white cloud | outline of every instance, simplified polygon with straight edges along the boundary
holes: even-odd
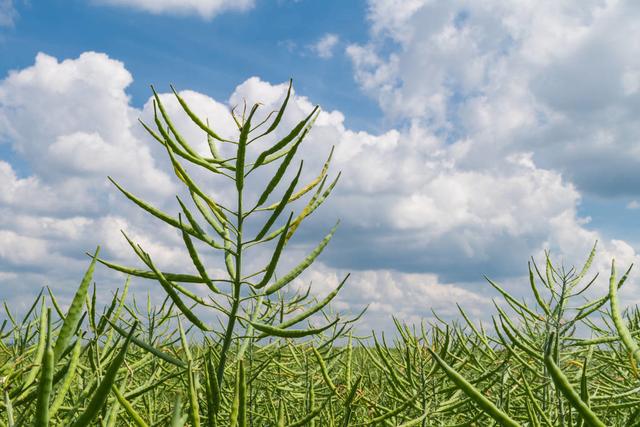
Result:
[[[415,122],[454,141],[467,140],[468,166],[478,167],[514,151],[530,151],[537,166],[561,172],[581,190],[603,196],[638,194],[640,187],[640,149],[637,142],[640,137],[640,127],[634,119],[640,111],[638,100],[640,48],[639,10],[635,3],[611,1],[536,2],[475,2],[463,0],[450,2],[369,0],[370,39],[367,43],[350,45],[346,50],[353,63],[356,80],[365,91],[376,99],[386,115],[400,122]]]
[[[154,222],[136,219],[140,216],[113,189],[106,179],[108,174],[126,183],[127,187],[147,199],[158,202],[171,198],[177,188],[169,175],[157,168],[151,143],[142,137],[137,119],[141,112],[130,106],[125,89],[133,79],[123,64],[103,54],[88,52],[77,58],[60,61],[43,53],[37,55],[34,65],[10,73],[0,84],[0,143],[9,144],[26,166],[16,167],[4,161],[0,162],[0,230],[3,236],[0,251],[0,269],[10,273],[21,272],[15,280],[31,280],[12,290],[8,282],[2,295],[28,293],[45,283],[64,293],[72,289],[86,266],[85,251],[91,251],[99,243],[113,257],[124,248],[113,243],[115,239],[121,240],[119,228],[137,230],[137,235],[145,234],[154,227]],[[149,243],[151,248],[156,248],[160,259],[178,260],[165,231],[159,231]]]
[[[13,265],[32,265],[47,256],[47,248],[46,244],[43,240],[24,236],[20,236],[14,232],[6,230],[0,230],[0,257]]]
[[[156,14],[198,15],[205,19],[210,19],[221,13],[229,11],[245,11],[252,8],[255,4],[255,0],[95,0],[96,2],[109,5],[130,7],[136,9]]]
[[[526,270],[526,259],[531,255],[542,256],[544,248],[550,248],[567,263],[580,263],[596,240],[600,240],[599,269],[605,271],[612,256],[622,263],[638,260],[634,250],[624,242],[606,240],[598,233],[587,228],[587,219],[578,216],[577,209],[581,197],[575,186],[565,180],[559,172],[538,167],[531,152],[512,150],[485,163],[475,161],[476,153],[469,148],[475,141],[471,138],[449,143],[422,124],[416,123],[407,129],[394,129],[379,135],[351,131],[345,126],[343,113],[333,111],[320,114],[306,145],[300,150],[307,169],[318,170],[330,143],[336,144],[333,167],[343,172],[343,177],[326,208],[332,214],[317,221],[325,227],[336,217],[342,218],[342,227],[324,260],[325,264],[344,269],[376,270],[380,275],[391,270],[436,275],[439,283],[477,282],[483,273],[511,280],[515,293],[527,293],[526,281],[515,280]],[[285,85],[274,86],[254,78],[238,87],[231,99],[233,104],[244,98],[250,103],[264,98],[263,111],[270,111],[278,105],[277,90],[284,93]],[[305,98],[296,96],[283,123],[283,128],[290,127],[312,109],[312,104]],[[479,285],[483,292],[492,292],[484,285]],[[435,296],[431,304],[439,305]]]
[[[347,270],[353,271],[352,283],[340,298],[339,307],[355,311],[372,301],[365,326],[388,325],[391,311],[414,323],[432,308],[451,316],[451,302],[459,300],[478,314],[491,290],[478,283],[482,272],[506,280],[513,292],[521,293],[525,288],[520,280],[526,258],[550,246],[568,260],[581,259],[596,239],[600,238],[603,258],[596,263],[599,269],[614,255],[621,263],[638,258],[626,242],[607,240],[587,228],[576,212],[580,192],[558,172],[540,167],[529,151],[510,150],[483,164],[474,159],[473,138],[449,142],[420,121],[378,135],[350,130],[341,111],[322,112],[299,155],[305,159],[304,183],[318,173],[332,144],[336,145],[332,175],[341,169],[344,176],[329,201],[305,223],[306,233],[293,240],[283,269],[299,260],[337,218],[343,219],[340,230],[318,265],[306,275],[322,293]],[[16,299],[43,284],[55,284],[58,290],[70,292],[87,265],[83,254],[101,243],[108,257],[124,263],[138,265],[118,230],[124,229],[147,249],[162,268],[181,270],[188,262],[178,235],[137,210],[106,183],[105,175],[113,174],[124,186],[172,213],[177,210],[173,196],[179,188],[163,170],[170,171],[163,150],[142,132],[135,119],[151,120],[151,101],[141,109],[132,108],[125,89],[133,79],[123,64],[99,53],[86,53],[75,59],[60,61],[41,53],[33,66],[12,73],[0,83],[0,135],[29,166],[20,174],[7,162],[0,163],[0,233],[0,271],[7,282],[2,295]],[[256,122],[281,103],[288,84],[271,84],[254,77],[240,84],[225,103],[186,89],[180,92],[197,114],[216,120],[211,124],[224,136],[234,134],[234,125],[227,114],[228,106],[262,101]],[[172,96],[163,92],[160,97],[185,138],[200,152],[208,150],[205,136],[189,122]],[[295,93],[280,128],[270,140],[280,137],[313,109],[312,101]],[[194,176],[215,198],[223,202],[232,198],[228,187],[194,170]],[[268,175],[250,176],[245,197],[257,197]],[[256,252],[247,266],[261,268],[268,254]],[[120,278],[101,271],[97,282],[118,283]],[[252,156],[269,141],[249,145]],[[19,280],[32,285],[11,288]]]
[[[355,314],[368,306],[367,313],[358,326],[361,331],[368,332],[372,330],[380,332],[383,327],[386,332],[393,331],[392,316],[409,325],[419,326],[424,321],[433,320],[431,309],[439,316],[450,318],[456,317],[459,313],[455,303],[458,302],[463,305],[472,318],[487,318],[482,309],[491,304],[491,298],[453,283],[441,283],[437,275],[431,274],[414,274],[402,273],[389,270],[365,270],[353,273],[332,304],[334,310]],[[311,282],[313,294],[321,298],[336,287],[345,278],[347,271],[333,269],[319,262],[300,279],[295,280],[294,286],[300,291],[304,291]]]
[[[334,53],[336,47],[339,42],[339,36],[331,33],[327,33],[321,37],[318,41],[311,46],[311,50],[318,56],[323,59],[328,59],[332,57]]]
[[[41,53],[37,55],[35,64],[22,70],[10,72],[0,86],[0,140],[9,141],[17,153],[27,159],[35,177],[63,193],[68,189],[70,193],[80,191],[88,206],[95,198],[88,193],[88,185],[79,185],[76,179],[83,178],[85,184],[103,182],[108,173],[119,179],[131,177],[134,187],[139,190],[165,196],[173,193],[175,189],[167,174],[157,168],[149,148],[151,144],[142,142],[139,138],[140,133],[136,110],[129,105],[129,97],[124,90],[133,79],[122,63],[114,60],[103,54],[85,52],[78,59],[59,62],[54,58]]]
[[[640,209],[640,202],[637,201],[637,200],[633,200],[629,202],[628,203],[626,206],[627,209],[634,210]]]

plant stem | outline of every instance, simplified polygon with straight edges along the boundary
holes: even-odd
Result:
[[[237,210],[236,214],[237,220],[236,247],[235,262],[235,277],[232,277],[233,285],[232,306],[230,311],[220,356],[217,372],[217,379],[220,387],[222,383],[225,365],[233,334],[236,319],[240,303],[241,280],[242,274],[242,233],[244,217],[243,214],[243,191],[240,187],[238,191]]]

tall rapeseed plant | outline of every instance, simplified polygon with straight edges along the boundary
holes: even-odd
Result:
[[[153,89],[155,129],[142,123],[152,138],[164,147],[176,175],[191,196],[192,208],[178,198],[181,213],[177,217],[162,211],[127,191],[114,180],[109,178],[125,196],[145,211],[179,231],[197,274],[166,272],[154,260],[153,255],[123,232],[125,238],[146,268],[140,269],[115,264],[103,259],[97,260],[113,269],[138,277],[156,280],[183,316],[193,325],[219,343],[211,375],[215,376],[219,389],[235,342],[239,350],[232,356],[241,361],[247,348],[257,341],[272,338],[326,337],[329,341],[345,331],[345,326],[338,317],[327,318],[322,326],[312,326],[306,323],[314,314],[322,313],[345,283],[346,277],[334,291],[320,301],[310,298],[308,294],[285,298],[282,294],[290,283],[312,264],[328,244],[337,229],[337,223],[307,256],[286,274],[276,275],[278,264],[290,240],[300,226],[326,199],[335,187],[340,175],[329,182],[328,175],[331,153],[316,178],[305,185],[298,185],[304,162],[296,165],[294,159],[319,113],[317,106],[283,137],[254,156],[250,156],[248,148],[274,132],[280,124],[291,96],[291,81],[286,96],[279,110],[256,125],[255,117],[260,104],[253,105],[248,113],[238,117],[232,110],[231,115],[237,127],[237,138],[225,139],[209,127],[207,119],[197,116],[177,91],[173,90],[176,99],[188,117],[207,137],[210,155],[203,155],[197,152],[176,127],[157,93]],[[204,190],[202,184],[192,177],[186,165],[201,168],[212,175],[226,180],[234,192],[235,203],[226,206]],[[223,259],[226,269],[225,277],[212,277],[193,241],[199,240]],[[269,262],[257,271],[247,271],[245,256],[248,249],[258,245],[266,245],[275,240]],[[273,163],[277,165],[275,172],[270,176],[256,200],[250,200],[246,191],[247,184],[258,171]],[[223,329],[215,329],[204,321],[196,308],[214,310],[223,321]],[[206,284],[212,298],[206,298],[188,290],[184,283]],[[308,201],[298,213],[284,213],[291,203],[306,197]],[[218,146],[232,146],[233,155],[224,158]],[[292,169],[296,173],[289,182],[283,182],[286,172]],[[251,228],[258,231],[250,234]]]

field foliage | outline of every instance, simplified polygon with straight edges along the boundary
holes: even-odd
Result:
[[[348,283],[346,276],[335,290],[320,299],[291,285],[325,249],[337,229],[337,223],[292,269],[281,271],[281,261],[294,234],[332,192],[340,175],[330,177],[331,149],[324,165],[310,182],[301,182],[303,164],[295,156],[319,113],[317,106],[292,129],[281,133],[279,126],[291,94],[291,86],[280,109],[257,121],[259,104],[231,113],[238,129],[237,139],[224,139],[174,91],[178,104],[208,140],[209,152],[205,156],[184,139],[154,91],[154,125],[142,123],[154,141],[163,146],[188,199],[177,199],[178,216],[163,212],[113,181],[124,197],[180,234],[191,263],[181,271],[166,271],[144,247],[122,232],[139,262],[136,266],[117,265],[95,252],[69,307],[62,308],[50,290],[42,290],[25,316],[16,317],[6,305],[0,336],[0,371],[2,390],[0,425],[9,426],[302,426],[640,426],[640,351],[635,338],[640,332],[640,312],[619,309],[617,291],[625,282],[631,269],[618,276],[613,262],[607,293],[587,299],[599,277],[588,273],[596,250],[595,245],[583,266],[569,269],[554,265],[550,257],[529,264],[530,299],[518,299],[489,279],[500,298],[490,325],[481,325],[459,307],[459,321],[438,320],[410,327],[396,320],[396,335],[355,336],[353,329],[360,315],[345,317],[331,312],[331,302]],[[122,273],[125,284],[105,307],[99,306],[92,280],[94,269],[107,267]],[[140,306],[128,293],[131,277],[152,280],[165,296],[163,304]],[[197,182],[205,174],[234,193],[233,203],[225,205],[208,193],[209,183]],[[269,254],[266,264],[254,271],[246,258],[251,250]],[[212,256],[220,260],[221,270],[207,265]]]

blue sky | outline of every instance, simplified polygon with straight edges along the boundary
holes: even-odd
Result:
[[[32,64],[36,53],[45,52],[58,58],[71,58],[90,50],[108,53],[110,57],[125,62],[129,71],[137,77],[128,89],[133,104],[139,106],[148,98],[150,83],[160,88],[173,84],[221,98],[227,96],[239,82],[257,74],[271,82],[280,82],[294,76],[297,89],[327,108],[350,111],[349,125],[368,130],[376,129],[381,116],[376,104],[369,101],[357,88],[352,76],[351,64],[344,55],[337,55],[329,60],[323,60],[308,49],[327,33],[340,34],[340,44],[362,42],[367,40],[366,1],[339,2],[287,1],[266,1],[256,3],[249,13],[231,12],[210,20],[195,16],[156,15],[121,7],[115,7],[88,2],[55,0],[50,2],[17,3],[18,16],[13,28],[4,29],[1,47],[0,68],[3,73]]]
[[[0,201],[0,281],[6,282],[0,295],[22,307],[43,283],[53,286],[65,298],[87,263],[83,253],[100,243],[109,257],[135,263],[119,237],[118,229],[127,229],[145,241],[169,267],[184,260],[175,234],[161,232],[118,197],[105,178],[111,174],[139,194],[172,211],[177,184],[161,152],[143,135],[135,119],[149,116],[149,83],[165,94],[172,83],[202,111],[216,113],[223,132],[230,122],[218,114],[244,98],[275,107],[284,95],[284,82],[294,77],[296,98],[284,123],[291,125],[315,103],[324,111],[303,153],[313,174],[332,145],[337,146],[334,167],[345,175],[332,200],[313,218],[292,247],[287,263],[304,254],[339,216],[343,223],[331,247],[301,281],[314,280],[319,295],[329,290],[343,273],[353,272],[351,288],[345,289],[338,305],[347,311],[372,304],[365,326],[385,327],[392,313],[411,323],[430,315],[430,308],[452,315],[451,300],[462,300],[481,318],[493,294],[481,275],[494,277],[517,295],[526,295],[526,260],[549,249],[567,264],[580,263],[595,240],[599,240],[600,255],[594,269],[605,269],[612,256],[624,263],[637,262],[640,245],[640,99],[640,12],[633,2],[574,1],[560,7],[554,2],[506,2],[358,0],[350,1],[268,0],[157,0],[34,1],[0,0]],[[100,271],[97,278],[105,295],[119,283],[120,277]],[[635,280],[627,289],[628,302],[638,301]],[[188,136],[202,138],[184,121]],[[139,292],[150,289],[139,282]]]

